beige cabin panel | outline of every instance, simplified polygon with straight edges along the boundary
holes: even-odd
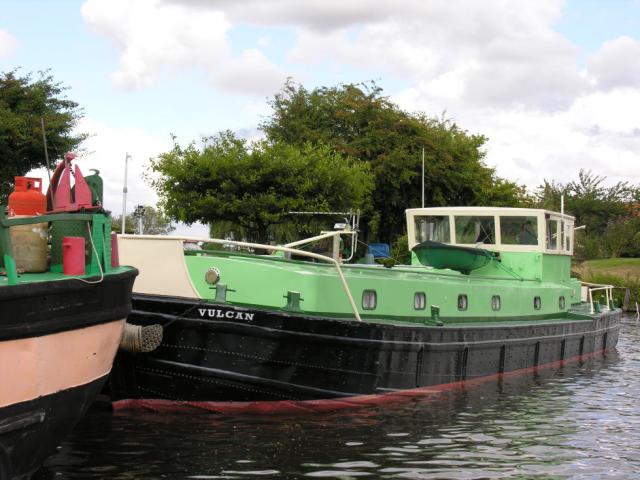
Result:
[[[136,267],[140,272],[135,281],[133,289],[134,293],[161,295],[194,298],[200,298],[191,281],[184,259],[183,240],[179,238],[163,237],[154,238],[147,236],[138,236],[118,235],[119,260],[121,265],[130,265]]]

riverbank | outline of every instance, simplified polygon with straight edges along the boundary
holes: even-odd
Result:
[[[622,288],[615,292],[615,298],[622,304],[625,294],[624,288],[630,288],[630,299],[632,304],[636,301],[640,301],[640,258],[612,258],[608,259],[599,259],[586,261],[574,266],[574,271],[582,281],[594,283],[609,284]]]

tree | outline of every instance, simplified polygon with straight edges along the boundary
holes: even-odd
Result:
[[[628,218],[620,217],[609,222],[605,231],[601,238],[602,243],[610,257],[614,258],[624,256],[629,256],[634,257],[640,255],[640,217]]]
[[[161,209],[156,209],[151,206],[141,206],[140,210],[142,214],[142,232],[139,231],[139,220],[132,214],[127,215],[125,222],[125,233],[130,234],[138,234],[143,233],[146,235],[166,235],[175,230],[170,220]],[[122,216],[112,218],[112,230],[121,233]]]
[[[14,176],[24,175],[31,169],[45,166],[45,158],[40,119],[44,119],[49,153],[53,159],[62,157],[65,152],[75,149],[86,137],[86,135],[72,133],[82,115],[77,103],[67,99],[63,94],[66,89],[61,83],[55,81],[48,72],[40,72],[37,79],[33,79],[31,73],[21,77],[16,70],[0,74],[0,204],[6,203],[6,198],[12,189]]]
[[[618,182],[610,186],[606,186],[606,177],[596,175],[590,171],[580,170],[578,178],[565,184],[546,181],[533,194],[534,206],[556,211],[560,211],[561,197],[564,195],[565,211],[576,218],[576,225],[586,225],[586,231],[576,238],[576,256],[580,259],[587,259],[602,256],[633,256],[640,253],[638,230],[640,223],[637,209],[637,200],[640,188],[627,182]]]
[[[136,234],[136,226],[133,218],[131,215],[127,215],[125,222],[125,234]],[[122,233],[122,215],[113,217],[112,218],[112,224],[111,231],[119,234]]]
[[[523,190],[514,183],[498,178],[494,170],[483,164],[485,136],[471,135],[449,120],[428,117],[423,114],[409,114],[390,101],[374,83],[317,88],[310,91],[289,81],[270,102],[274,113],[260,126],[269,139],[300,146],[307,143],[330,145],[336,152],[368,163],[375,178],[375,190],[371,207],[367,213],[369,233],[389,242],[404,232],[404,209],[419,206],[421,202],[421,157],[423,149],[425,154],[425,206],[462,205],[517,205]]]
[[[161,207],[172,218],[189,224],[198,221],[220,227],[225,232],[234,232],[235,237],[263,243],[287,236],[286,226],[291,224],[290,211],[330,211],[338,209],[357,208],[364,205],[373,185],[368,166],[335,152],[323,144],[294,146],[275,141],[261,141],[250,143],[227,131],[205,139],[199,149],[194,142],[183,148],[176,141],[172,150],[151,161],[150,183],[159,194]]]

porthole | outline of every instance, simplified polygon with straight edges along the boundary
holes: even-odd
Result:
[[[561,309],[565,309],[565,298],[564,296],[560,296],[559,299],[559,308]]]
[[[414,297],[414,309],[417,310],[424,310],[426,307],[426,294],[423,292],[415,292]]]
[[[377,295],[375,290],[364,290],[362,296],[362,308],[365,310],[372,310],[376,308],[377,302]]]
[[[537,297],[534,297],[534,309],[536,310],[540,310],[541,308],[541,299],[539,296],[535,296]]]
[[[467,310],[468,306],[468,299],[467,295],[463,294],[459,294],[461,295],[458,295],[458,310],[463,311]]]
[[[492,310],[497,311],[501,309],[501,299],[499,295],[494,295],[493,297],[492,295],[491,304]]]
[[[213,285],[217,283],[219,281],[220,277],[220,273],[219,269],[215,267],[210,267],[205,273],[205,280],[207,284]]]

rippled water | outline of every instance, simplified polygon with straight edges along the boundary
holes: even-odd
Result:
[[[59,450],[35,476],[34,480],[65,479],[150,479],[329,478],[473,479],[496,478],[640,478],[640,329],[630,317],[624,323],[616,353],[528,378],[508,379],[418,399],[399,405],[328,414],[317,413],[284,417],[245,417],[233,418],[208,415],[127,414],[93,411],[85,418]]]

